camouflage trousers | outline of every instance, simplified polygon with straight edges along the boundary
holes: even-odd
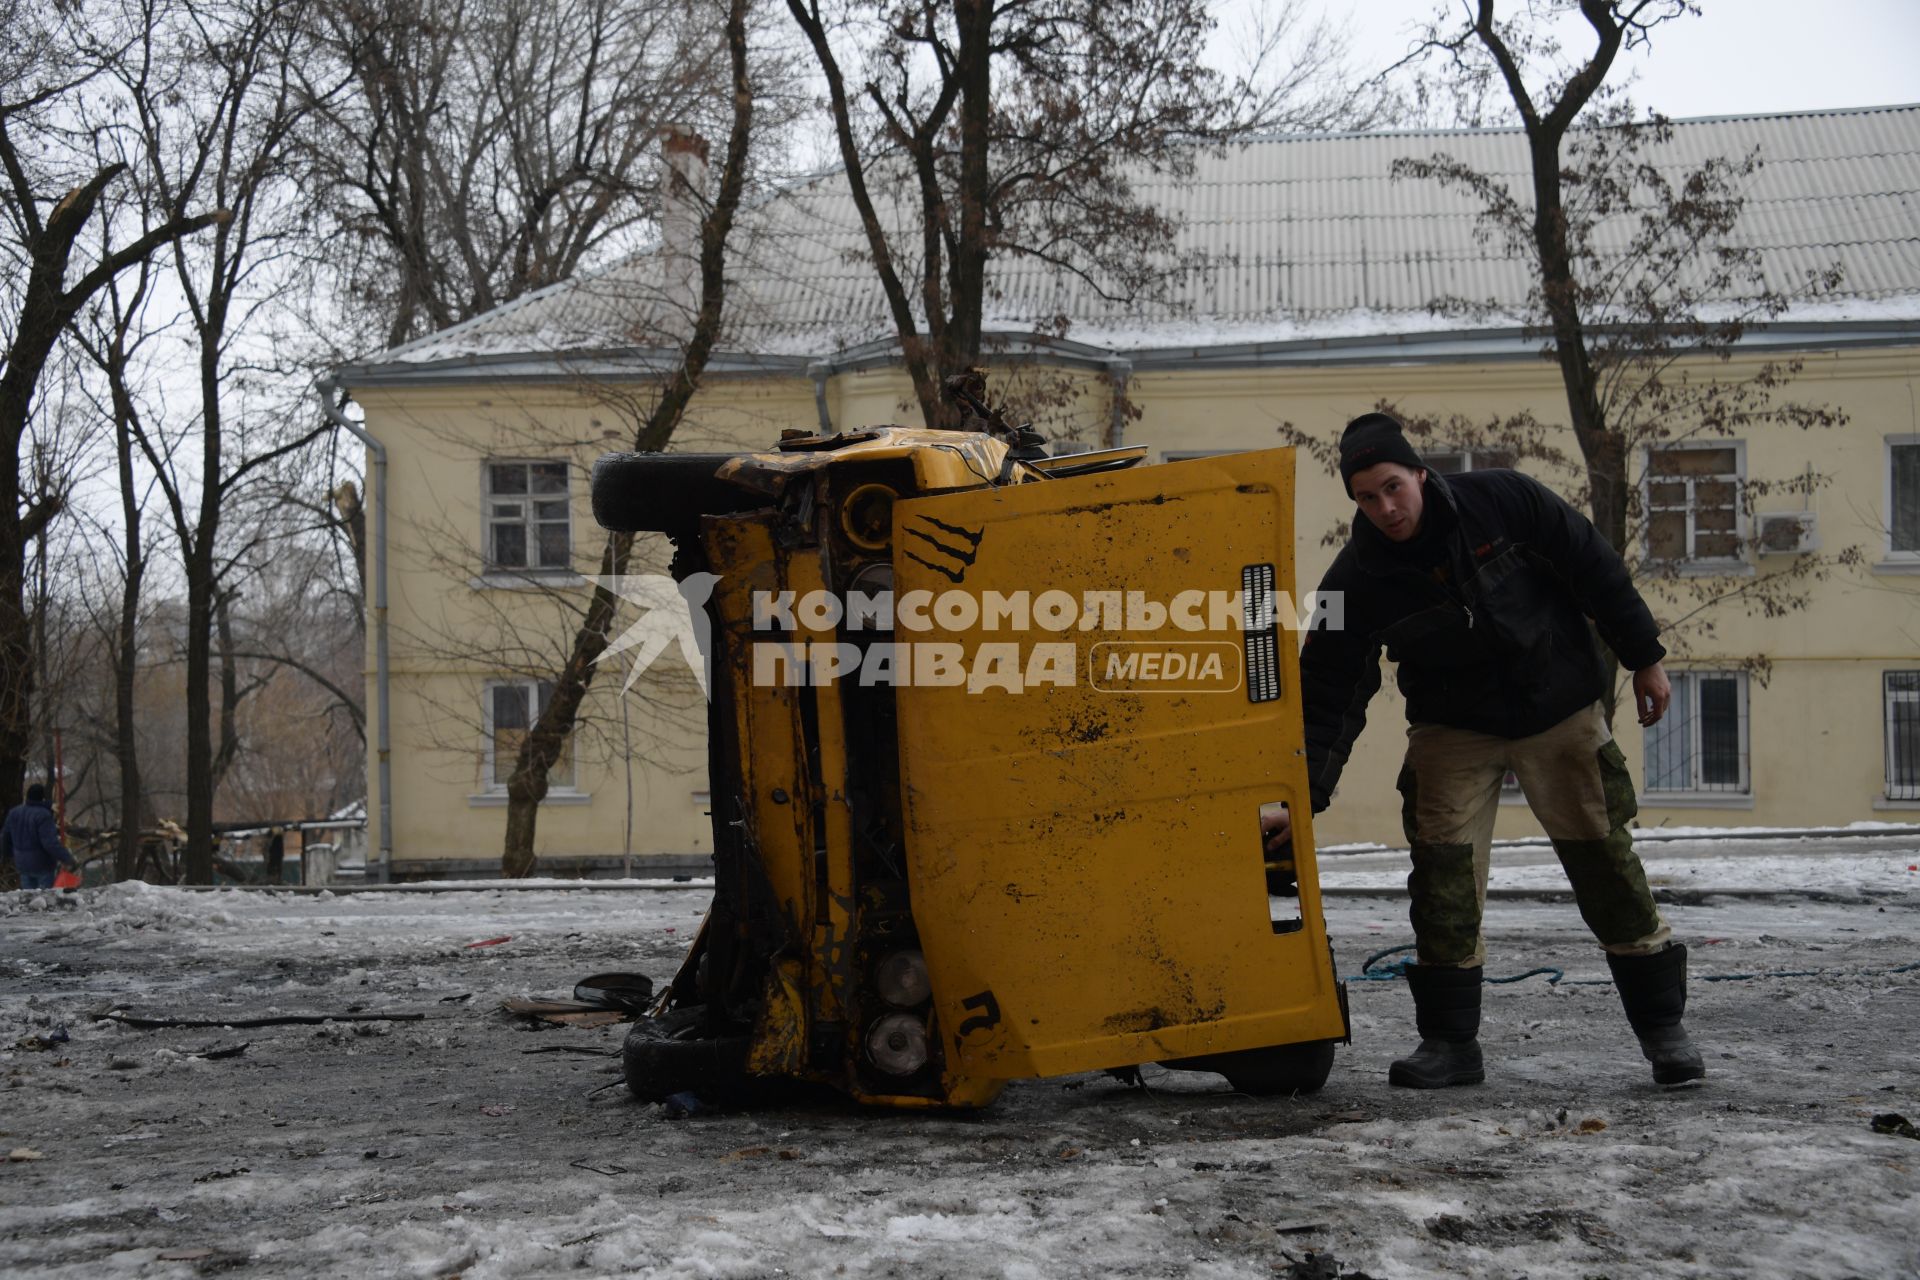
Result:
[[[1411,849],[1411,916],[1420,964],[1447,967],[1477,967],[1486,958],[1482,925],[1491,843],[1505,773],[1513,771],[1536,818],[1548,835],[1571,884],[1581,916],[1606,951],[1624,955],[1649,954],[1665,946],[1671,933],[1651,898],[1643,867],[1632,846],[1631,823],[1637,812],[1634,785],[1597,702],[1540,734],[1518,740],[1435,724],[1411,724],[1405,762],[1397,784],[1403,798],[1403,824]]]

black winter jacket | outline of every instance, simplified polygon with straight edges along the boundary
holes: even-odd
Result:
[[[1394,544],[1356,513],[1353,534],[1320,584],[1318,592],[1344,594],[1344,628],[1310,632],[1300,659],[1309,778],[1314,812],[1325,808],[1365,720],[1366,706],[1380,684],[1380,649],[1395,663],[1410,722],[1443,724],[1515,739],[1541,732],[1603,696],[1609,676],[1586,623],[1589,618],[1625,668],[1636,671],[1664,657],[1656,625],[1619,556],[1586,518],[1542,484],[1516,471],[1481,470],[1446,478],[1427,472],[1421,532],[1414,543]]]

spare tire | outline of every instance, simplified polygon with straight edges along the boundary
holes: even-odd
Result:
[[[628,1090],[641,1102],[656,1103],[682,1092],[695,1092],[704,1102],[723,1103],[744,1093],[748,1079],[747,1064],[749,1040],[746,1035],[714,1037],[707,1034],[705,1006],[676,1009],[658,1017],[642,1017],[631,1026],[623,1049],[623,1071]]]
[[[771,505],[772,498],[721,478],[718,472],[737,455],[682,453],[616,453],[602,456],[594,465],[590,486],[594,516],[602,527],[615,532],[653,532],[673,534],[691,533],[701,515],[734,513]]]

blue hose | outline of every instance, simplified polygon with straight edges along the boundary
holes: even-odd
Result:
[[[1703,982],[1747,981],[1768,978],[1805,978],[1830,974],[1856,976],[1889,976],[1920,970],[1920,961],[1887,969],[1764,971],[1738,973],[1695,975]],[[1366,958],[1359,973],[1343,978],[1344,982],[1387,981],[1403,978],[1414,961],[1408,958],[1375,967],[1388,957],[1415,951],[1417,944],[1405,944],[1373,953]],[[1562,969],[1543,965],[1509,976],[1485,978],[1487,984],[1512,984],[1535,976],[1546,975],[1549,985],[1612,985],[1611,979],[1567,980]]]

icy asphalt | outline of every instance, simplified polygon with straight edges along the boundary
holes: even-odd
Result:
[[[616,1087],[620,1029],[535,1028],[498,1010],[509,995],[566,995],[576,977],[613,967],[670,975],[707,901],[703,890],[532,890],[306,896],[121,887],[0,902],[0,1152],[0,1273],[19,1276],[416,1276],[1295,1277],[1912,1277],[1920,1274],[1920,1140],[1872,1130],[1873,1116],[1896,1112],[1920,1124],[1920,969],[1920,903],[1920,836],[1645,843],[1642,848],[1676,931],[1694,947],[1691,1024],[1712,1072],[1702,1087],[1653,1088],[1549,852],[1538,846],[1496,850],[1488,974],[1553,965],[1565,974],[1488,988],[1486,1086],[1427,1094],[1388,1089],[1385,1064],[1411,1045],[1411,1009],[1400,981],[1351,983],[1354,1039],[1321,1094],[1281,1100],[1235,1096],[1218,1077],[1147,1069],[1145,1089],[1097,1075],[1018,1083],[981,1115],[901,1115],[830,1105],[672,1120]],[[1370,953],[1406,942],[1403,854],[1388,851],[1326,858],[1328,924],[1347,975]],[[419,1013],[422,1021],[142,1030],[89,1016],[111,1006],[215,1021],[282,1013]]]

